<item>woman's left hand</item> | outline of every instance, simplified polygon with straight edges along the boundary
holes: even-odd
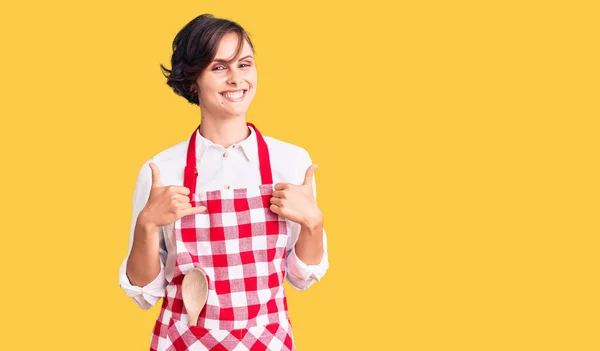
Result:
[[[320,225],[322,221],[322,215],[321,211],[317,205],[314,195],[313,184],[314,169],[318,168],[316,164],[312,164],[306,171],[304,182],[300,185],[288,183],[279,183],[275,184],[274,191],[270,200],[271,205],[270,208],[273,212],[287,219],[312,229]]]

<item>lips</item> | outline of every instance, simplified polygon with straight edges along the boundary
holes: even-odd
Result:
[[[227,100],[233,102],[238,102],[242,101],[245,97],[247,93],[247,90],[241,89],[239,90],[232,90],[226,91],[219,93]]]

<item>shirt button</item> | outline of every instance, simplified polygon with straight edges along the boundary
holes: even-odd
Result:
[[[236,145],[232,145],[232,148],[236,148],[238,146]]]
[[[230,189],[230,185],[225,185],[225,189],[229,190]]]
[[[223,153],[223,158],[226,158],[228,155],[228,153],[226,152]]]

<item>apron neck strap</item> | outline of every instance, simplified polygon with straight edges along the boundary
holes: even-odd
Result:
[[[190,189],[190,201],[192,201],[192,196],[196,191],[198,171],[196,164],[196,134],[200,127],[200,124],[194,131],[191,136],[188,145],[186,164],[184,171],[184,186]],[[257,128],[251,123],[247,122],[247,126],[253,128],[256,134],[259,164],[261,175],[262,185],[274,183],[273,182],[269,151],[266,143],[263,137]]]

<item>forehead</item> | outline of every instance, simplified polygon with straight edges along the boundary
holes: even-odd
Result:
[[[219,44],[216,55],[215,54],[215,59],[220,59],[229,60],[237,58],[237,57],[234,57],[238,44],[239,38],[237,33],[232,32],[223,36]],[[249,44],[246,40],[243,40],[243,46],[238,56],[244,56],[252,54],[252,50]]]

